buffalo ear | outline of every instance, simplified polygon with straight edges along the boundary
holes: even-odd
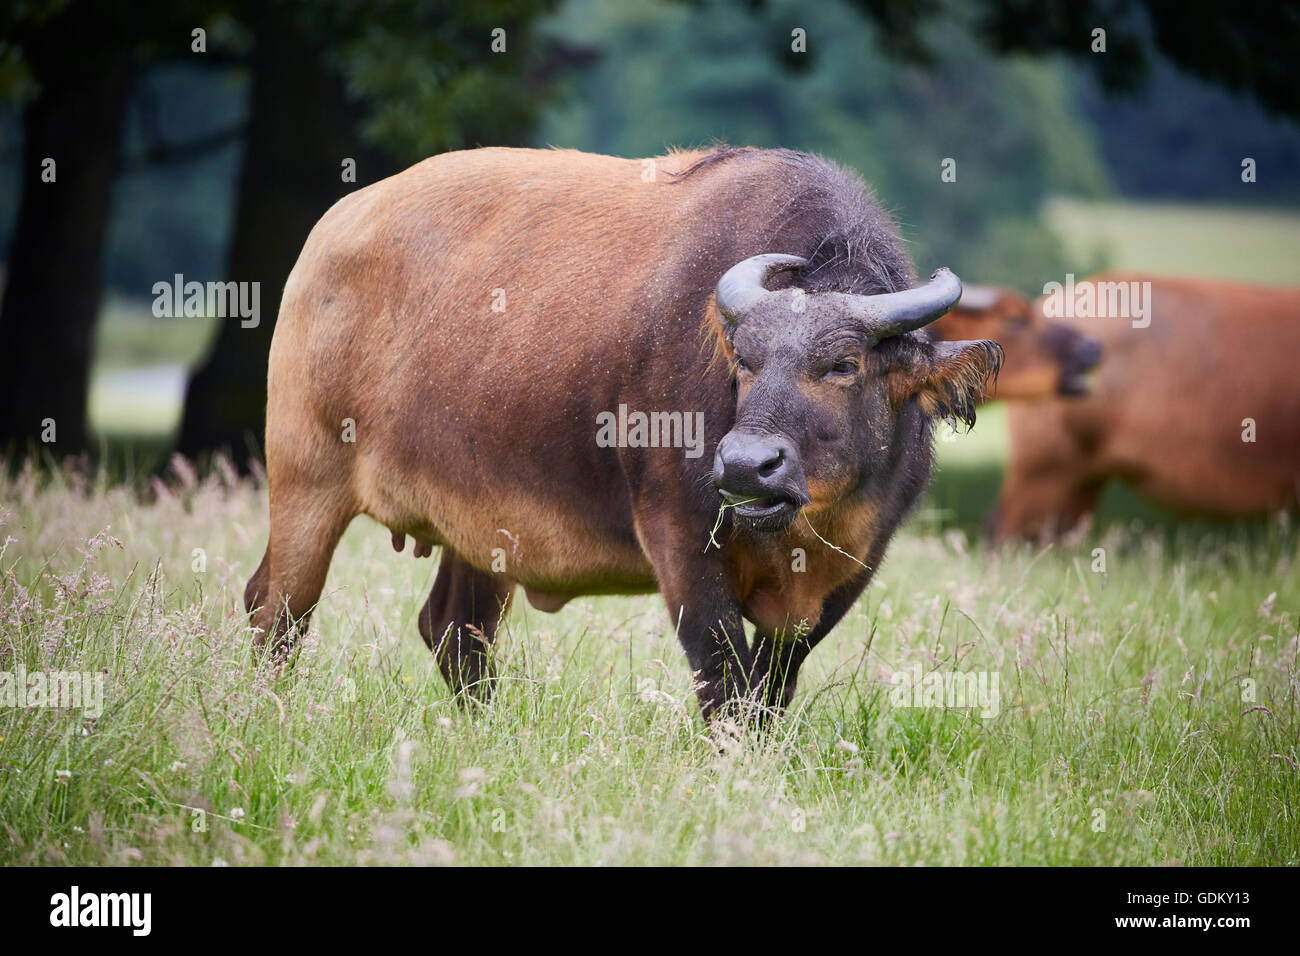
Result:
[[[927,345],[928,358],[893,383],[896,401],[915,395],[927,416],[938,418],[956,418],[970,427],[975,423],[975,407],[984,397],[990,385],[995,382],[1003,360],[1003,349],[991,340],[973,341],[940,341]]]

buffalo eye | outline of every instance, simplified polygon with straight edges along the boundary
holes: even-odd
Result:
[[[846,358],[834,363],[824,375],[823,377],[829,378],[840,377],[847,377],[855,375],[858,370],[858,364],[855,360]]]

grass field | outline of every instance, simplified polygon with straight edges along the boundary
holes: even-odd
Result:
[[[293,672],[277,681],[252,666],[239,594],[263,547],[265,491],[226,475],[196,482],[183,470],[144,505],[124,489],[21,477],[3,486],[2,671],[103,671],[103,708],[0,707],[0,863],[508,863],[1293,864],[1300,862],[1297,681],[1300,540],[1283,525],[1168,541],[1111,528],[1102,539],[1050,550],[987,551],[956,530],[935,534],[924,514],[897,541],[873,588],[807,664],[793,710],[767,742],[711,739],[693,703],[689,673],[658,597],[580,600],[553,617],[518,604],[505,623],[497,700],[473,714],[453,703],[415,629],[434,564],[391,552],[386,532],[360,518],[344,539],[310,637]],[[915,665],[927,672],[979,674],[999,693],[986,718],[978,709],[898,706],[890,677]],[[1106,574],[1094,572],[1094,547],[1105,549]]]
[[[1059,199],[1049,202],[1044,211],[1048,223],[1062,239],[1069,253],[1081,261],[1106,260],[1110,267],[1164,274],[1209,276],[1270,283],[1300,283],[1300,267],[1296,252],[1300,247],[1300,216],[1293,210],[1257,209],[1239,206],[1125,201],[1100,202]]]

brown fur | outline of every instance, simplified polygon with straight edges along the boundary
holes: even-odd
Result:
[[[1151,281],[1152,314],[1149,328],[1133,328],[1130,318],[1062,319],[1101,340],[1105,353],[1087,397],[1009,406],[1011,457],[994,518],[995,537],[1039,537],[1070,529],[1092,512],[1104,483],[1114,477],[1148,498],[1179,513],[1232,517],[1296,508],[1300,481],[1300,393],[1295,366],[1300,350],[1300,287],[1273,287],[1217,280],[1110,273],[1093,277],[1093,281]],[[1257,442],[1242,442],[1243,420],[1256,420]]]

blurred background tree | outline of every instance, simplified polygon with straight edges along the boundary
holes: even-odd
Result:
[[[86,384],[103,275],[110,202],[120,169],[130,206],[120,210],[106,277],[117,291],[139,297],[191,264],[188,277],[260,283],[261,324],[220,323],[209,354],[188,383],[177,448],[190,456],[224,448],[242,462],[259,449],[264,419],[266,359],[283,283],[313,223],[339,197],[428,154],[468,145],[523,142],[556,74],[581,52],[533,39],[530,27],[554,0],[316,0],[144,3],[121,7],[85,0],[14,6],[5,15],[0,67],[8,102],[23,113],[21,134],[21,161],[8,163],[22,191],[14,223],[4,227],[8,269],[0,328],[14,344],[0,397],[6,411],[0,446],[24,449],[35,441],[44,418],[56,419],[59,452],[79,452],[85,443]],[[207,166],[215,190],[175,189],[190,177],[150,167],[195,162],[224,147],[237,129],[243,149],[223,159],[239,168]],[[40,180],[41,160],[56,156],[61,176],[54,185]],[[491,30],[503,27],[512,56],[491,54]],[[180,148],[162,141],[195,124],[204,128]],[[355,180],[342,176],[343,160],[355,160]],[[126,129],[132,133],[125,164],[120,149]],[[172,66],[185,58],[190,68],[177,75]],[[203,29],[202,49],[195,49],[194,29]],[[215,246],[225,267],[213,267]]]
[[[0,15],[0,92],[22,112],[18,132],[10,131],[6,141],[21,141],[21,159],[11,164],[18,195],[6,198],[18,208],[7,233],[6,282],[0,309],[0,335],[8,346],[0,378],[0,447],[28,445],[51,423],[61,447],[78,451],[85,441],[85,411],[94,324],[99,312],[104,243],[132,74],[140,48],[148,45],[155,28],[166,30],[170,19],[151,2],[142,2],[131,14],[113,4],[72,5],[49,0],[8,6]]]
[[[1291,3],[1247,13],[1209,1],[1089,0],[1063,5],[1013,0],[834,0],[811,7],[792,0],[629,0],[615,4],[584,0],[179,0],[145,0],[120,8],[87,0],[33,0],[0,11],[0,245],[8,265],[0,327],[9,347],[0,361],[0,449],[30,446],[44,417],[57,418],[60,455],[83,448],[91,357],[125,341],[141,356],[161,356],[175,333],[199,338],[175,441],[189,455],[227,448],[242,462],[261,445],[267,352],[281,289],[311,225],[341,195],[436,152],[470,145],[553,145],[630,155],[725,141],[813,150],[858,170],[895,214],[921,271],[946,263],[970,278],[1035,290],[1048,278],[1102,265],[1054,232],[1041,210],[1048,197],[1148,197],[1294,203],[1300,193],[1300,97],[1290,60],[1300,38],[1300,17]],[[119,313],[147,313],[152,286],[178,273],[189,279],[261,282],[261,324],[245,330],[236,319],[115,321]],[[1239,163],[1246,148],[1267,173],[1249,192],[1240,189]],[[41,159],[58,156],[58,187],[40,182]],[[491,31],[506,29],[506,53],[492,53]],[[206,53],[192,52],[192,29],[206,30]],[[956,159],[956,182],[940,181],[943,160]],[[1096,27],[1106,28],[1106,53],[1092,51]],[[356,182],[340,175],[344,158],[356,159]],[[806,53],[791,49],[795,28],[806,31]]]
[[[226,272],[233,279],[260,282],[261,322],[253,329],[236,322],[221,323],[210,354],[188,383],[177,449],[190,457],[215,449],[232,450],[237,461],[259,453],[264,428],[266,361],[284,282],[314,222],[341,196],[428,154],[469,145],[519,142],[545,98],[547,84],[535,74],[551,52],[530,37],[530,24],[551,5],[550,0],[508,0],[431,3],[409,0],[369,4],[346,0],[253,4],[243,15],[251,40],[247,143],[241,168]],[[493,28],[505,28],[506,41],[525,53],[491,56],[489,42]],[[344,177],[343,166],[351,159],[356,176]]]

